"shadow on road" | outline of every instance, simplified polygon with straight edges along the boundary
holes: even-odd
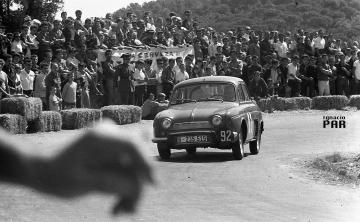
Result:
[[[170,159],[166,160],[162,160],[159,156],[157,156],[157,160],[161,162],[165,162],[184,163],[202,163],[223,162],[234,161],[238,161],[240,160],[235,160],[231,151],[229,152],[223,151],[225,152],[208,152],[200,151],[195,154],[190,155],[185,152],[178,152],[172,153]],[[245,158],[250,155],[252,154],[249,153],[245,153]]]

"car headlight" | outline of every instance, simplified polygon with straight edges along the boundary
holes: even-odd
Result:
[[[169,129],[170,128],[172,124],[172,120],[170,118],[166,118],[162,120],[162,127],[165,129]]]
[[[212,123],[214,126],[218,126],[222,124],[222,117],[218,115],[214,115],[212,118]]]

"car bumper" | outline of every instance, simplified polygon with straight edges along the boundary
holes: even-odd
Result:
[[[164,137],[156,137],[152,139],[153,144],[154,143],[167,143],[170,148],[175,149],[180,149],[192,147],[211,147],[215,148],[226,149],[230,148],[229,145],[230,145],[238,140],[239,133],[235,132],[231,132],[231,139],[228,141],[222,141],[220,137],[220,131],[185,131],[183,132],[173,132],[168,134],[168,136]],[[194,143],[179,144],[177,141],[177,137],[186,136],[192,136],[194,135],[207,135],[210,140],[206,142]]]

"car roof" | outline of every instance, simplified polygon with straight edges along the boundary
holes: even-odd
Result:
[[[226,82],[236,84],[238,84],[238,82],[245,82],[241,79],[236,77],[228,76],[205,76],[207,77],[202,77],[194,78],[187,80],[181,82],[176,85],[176,87],[180,87],[185,85],[194,84],[205,82]]]

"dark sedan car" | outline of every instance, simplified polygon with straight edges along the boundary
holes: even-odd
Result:
[[[239,160],[244,157],[244,144],[249,144],[251,154],[258,154],[260,148],[261,136],[264,126],[261,112],[256,103],[250,99],[247,88],[243,80],[234,77],[222,76],[210,76],[186,80],[176,85],[171,96],[168,109],[157,114],[153,123],[154,135],[153,142],[157,144],[158,151],[161,159],[169,159],[171,155],[171,149],[186,149],[187,153],[191,154],[195,154],[197,148],[205,148],[232,149],[234,158]]]

